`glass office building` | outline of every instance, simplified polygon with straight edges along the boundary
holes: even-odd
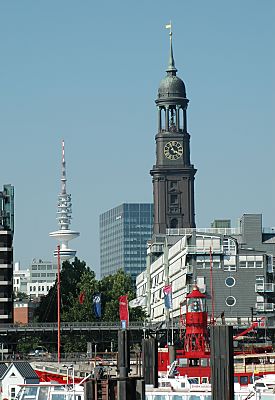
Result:
[[[124,203],[100,215],[100,267],[101,277],[113,274],[119,269],[123,269],[126,273],[131,274],[133,279],[146,268],[146,261],[147,241],[151,239],[153,224],[153,204],[145,203]]]

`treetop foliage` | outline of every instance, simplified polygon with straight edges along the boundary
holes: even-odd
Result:
[[[131,277],[122,270],[118,270],[116,274],[105,277],[101,280],[97,280],[94,272],[87,266],[85,262],[75,258],[73,262],[64,261],[60,275],[61,301],[61,321],[75,322],[98,321],[115,321],[119,320],[119,296],[128,294],[128,300],[135,298],[135,294]],[[48,294],[42,300],[36,312],[39,322],[57,322],[57,280],[55,284],[50,290]],[[97,319],[93,310],[93,295],[101,293],[101,299],[102,315],[100,319]],[[129,310],[130,321],[144,320],[146,316],[140,307]],[[80,294],[82,300],[80,303]]]

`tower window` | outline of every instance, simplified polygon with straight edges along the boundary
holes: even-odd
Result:
[[[176,195],[171,195],[170,197],[170,201],[171,205],[175,205],[178,204],[178,196]]]
[[[170,228],[174,229],[172,228],[178,228],[178,220],[175,218],[173,218],[170,223]]]
[[[177,181],[170,181],[170,190],[176,190],[177,188]]]

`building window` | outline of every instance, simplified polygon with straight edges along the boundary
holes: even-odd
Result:
[[[263,263],[260,261],[256,261],[256,268],[263,268]]]
[[[10,391],[11,397],[11,399],[14,399],[15,397],[15,387],[11,387]]]
[[[234,240],[230,238],[224,238],[223,241],[223,245],[224,253],[227,254],[236,254],[236,245]]]
[[[226,305],[231,307],[235,305],[236,304],[236,300],[235,297],[232,296],[228,296],[226,299]]]
[[[211,265],[210,260],[210,256],[200,256],[198,255],[196,259],[197,263],[197,268],[200,269],[210,269]],[[221,266],[220,260],[220,256],[218,256],[214,255],[213,257],[212,255],[212,268],[215,269],[219,269]]]
[[[264,284],[264,276],[260,275],[262,276],[256,276],[256,283],[259,284]]]
[[[236,282],[234,277],[227,277],[225,280],[225,285],[228,287],[232,287],[234,286]]]
[[[263,256],[261,255],[255,255],[251,256],[240,256],[239,259],[239,267],[242,268],[263,268]]]
[[[241,376],[240,379],[240,384],[243,385],[248,385],[248,376]]]
[[[236,271],[236,265],[224,265],[224,271]]]
[[[247,261],[240,261],[239,263],[239,267],[242,268],[246,268],[247,267],[246,262]]]
[[[178,227],[178,220],[175,218],[173,218],[170,223],[170,228],[174,229]]]
[[[171,181],[170,184],[170,190],[176,190],[177,188],[177,181]]]
[[[170,196],[170,201],[171,205],[177,205],[178,203],[178,196],[174,194]]]

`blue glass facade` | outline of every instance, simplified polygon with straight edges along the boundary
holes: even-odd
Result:
[[[125,272],[130,274],[134,278],[145,269],[146,263],[146,243],[152,237],[153,219],[153,204],[147,203],[125,203],[100,215],[100,267],[101,277],[113,274],[121,267]]]

